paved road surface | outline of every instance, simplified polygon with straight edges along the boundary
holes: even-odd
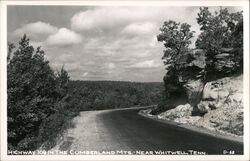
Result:
[[[118,150],[131,151],[161,151],[181,151],[190,152],[187,150],[193,150],[201,152],[206,152],[206,154],[223,154],[224,150],[235,152],[235,154],[243,154],[243,145],[237,142],[230,141],[217,138],[185,129],[177,126],[159,122],[154,120],[143,117],[137,114],[140,109],[125,109],[123,110],[90,111],[81,112],[80,115],[73,120],[75,127],[68,130],[64,135],[64,139],[55,147],[53,149],[65,150],[88,151],[114,151]]]

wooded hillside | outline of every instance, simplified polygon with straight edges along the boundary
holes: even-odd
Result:
[[[24,35],[16,49],[14,44],[9,43],[8,62],[8,101],[7,113],[8,115],[8,149],[13,150],[34,150],[43,144],[49,149],[54,145],[53,139],[68,126],[71,119],[77,115],[80,111],[93,110],[99,110],[119,108],[126,108],[134,106],[141,106],[157,104],[161,98],[161,94],[164,89],[163,83],[143,83],[129,82],[107,81],[70,81],[67,71],[62,67],[60,71],[54,71],[50,66],[49,62],[45,57],[45,52],[40,47],[36,49],[30,44],[30,40]]]

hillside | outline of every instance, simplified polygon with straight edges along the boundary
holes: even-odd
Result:
[[[238,136],[243,136],[243,79],[243,75],[237,76],[227,77],[219,79],[206,83],[202,94],[202,98],[198,105],[197,104],[198,109],[197,109],[189,104],[179,105],[173,109],[168,110],[157,115],[158,118],[161,119],[169,120],[180,123],[192,125],[205,128],[209,130],[215,131],[231,135]],[[198,110],[201,115],[197,116],[193,115],[193,110]]]

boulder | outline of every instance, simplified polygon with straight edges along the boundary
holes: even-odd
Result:
[[[163,118],[163,119],[165,118],[169,120],[175,120],[176,118],[180,118],[184,117],[191,116],[193,109],[193,108],[190,104],[186,104],[184,105],[180,105],[175,108],[164,112],[160,114],[159,113],[159,118]]]
[[[209,100],[213,100],[224,99],[229,95],[229,91],[224,89],[223,90],[223,86],[224,82],[221,80],[217,80],[219,81],[214,81],[206,83],[205,87],[204,87],[202,99]]]
[[[192,116],[193,107],[189,104],[184,104],[186,105],[180,105],[175,108],[164,112],[158,115],[159,120],[160,119],[164,119],[174,121],[180,123],[186,124],[186,123],[190,124],[194,124],[202,117],[198,116]]]
[[[204,114],[208,112],[210,108],[209,107],[209,103],[207,102],[202,102],[198,104],[197,107],[200,112],[200,113]]]

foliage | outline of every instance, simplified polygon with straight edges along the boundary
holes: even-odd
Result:
[[[166,21],[160,29],[160,33],[157,37],[158,41],[163,42],[164,45],[166,49],[164,50],[164,54],[162,58],[164,62],[167,71],[164,77],[165,92],[166,100],[170,100],[168,101],[169,107],[167,108],[172,108],[170,101],[174,102],[175,98],[182,94],[183,93],[183,89],[182,84],[179,80],[179,76],[182,72],[182,68],[183,62],[186,63],[192,61],[192,57],[190,53],[189,45],[191,44],[191,39],[193,36],[194,31],[190,31],[190,25],[186,23],[178,23],[174,21],[170,20],[171,21]],[[158,107],[161,108],[163,107]]]
[[[165,93],[165,100],[162,100],[157,109],[153,110],[153,113],[158,113],[158,111],[163,111],[174,107],[179,103],[185,103],[185,99],[190,99],[185,95],[186,91],[183,85],[190,80],[195,80],[200,79],[205,84],[207,81],[223,77],[242,72],[243,68],[243,16],[241,12],[230,13],[227,8],[222,8],[213,14],[209,11],[208,7],[203,7],[198,14],[197,23],[201,26],[200,30],[202,31],[196,41],[196,49],[188,49],[194,32],[190,30],[190,25],[186,23],[181,24],[171,20],[164,22],[163,26],[160,29],[160,33],[157,37],[159,42],[163,42],[165,48],[164,53],[162,58],[164,62],[167,71],[164,77]],[[183,97],[182,101],[178,100],[178,97]]]
[[[108,81],[71,81],[69,85],[69,92],[74,98],[78,100],[79,106],[75,104],[76,108],[78,106],[80,110],[98,110],[118,108],[124,108],[134,106],[141,106],[148,105],[157,104],[160,98],[161,98],[162,92],[164,88],[162,83],[142,83],[130,82]],[[84,104],[86,106],[81,106]]]
[[[8,64],[9,63],[11,56],[12,51],[15,47],[16,46],[12,43],[8,42],[8,47],[7,60]]]
[[[206,64],[207,78],[216,79],[212,76],[218,75],[227,76],[233,73],[238,71],[242,72],[243,68],[243,16],[241,12],[230,13],[227,8],[220,8],[219,12],[214,12],[214,15],[209,11],[208,7],[200,8],[200,12],[198,14],[197,22],[201,27],[201,33],[198,38],[196,42],[196,47],[200,49],[204,49],[206,52]]]
[[[24,35],[16,49],[13,43],[8,43],[8,56],[7,75],[8,81],[7,85],[8,99],[7,112],[8,118],[7,122],[8,130],[8,149],[13,150],[34,150],[42,145],[48,149],[53,147],[55,143],[55,138],[70,124],[70,120],[77,115],[80,111],[87,110],[96,110],[130,107],[132,106],[157,104],[163,88],[162,83],[144,83],[124,82],[102,81],[97,82],[85,81],[71,81],[66,70],[62,67],[60,71],[55,72],[50,68],[49,63],[45,58],[45,53],[39,46],[36,50],[29,43],[29,39]]]
[[[188,50],[188,46],[191,44],[191,40],[190,40],[193,36],[194,31],[191,31],[190,28],[191,27],[189,24],[185,23],[179,24],[181,23],[176,23],[175,21],[169,20],[171,21],[166,21],[160,29],[160,33],[157,37],[158,41],[163,42],[166,49],[162,58],[164,61],[165,66],[166,64],[166,69],[170,71],[172,70],[176,70],[176,63],[180,57],[181,54],[185,54]]]
[[[37,134],[39,125],[47,118],[52,114],[56,112],[55,107],[56,102],[65,95],[66,91],[63,93],[58,92],[64,90],[69,78],[63,69],[58,75],[55,75],[53,70],[50,68],[49,63],[44,56],[44,51],[39,47],[35,50],[33,46],[29,45],[29,40],[25,34],[19,43],[18,48],[14,51],[11,60],[9,56],[9,61],[7,68],[7,75],[8,81],[7,85],[8,101],[8,142],[11,147],[16,147],[22,149],[26,149],[29,145],[28,141],[32,141],[32,140]],[[9,55],[14,46],[11,44],[9,44]]]

